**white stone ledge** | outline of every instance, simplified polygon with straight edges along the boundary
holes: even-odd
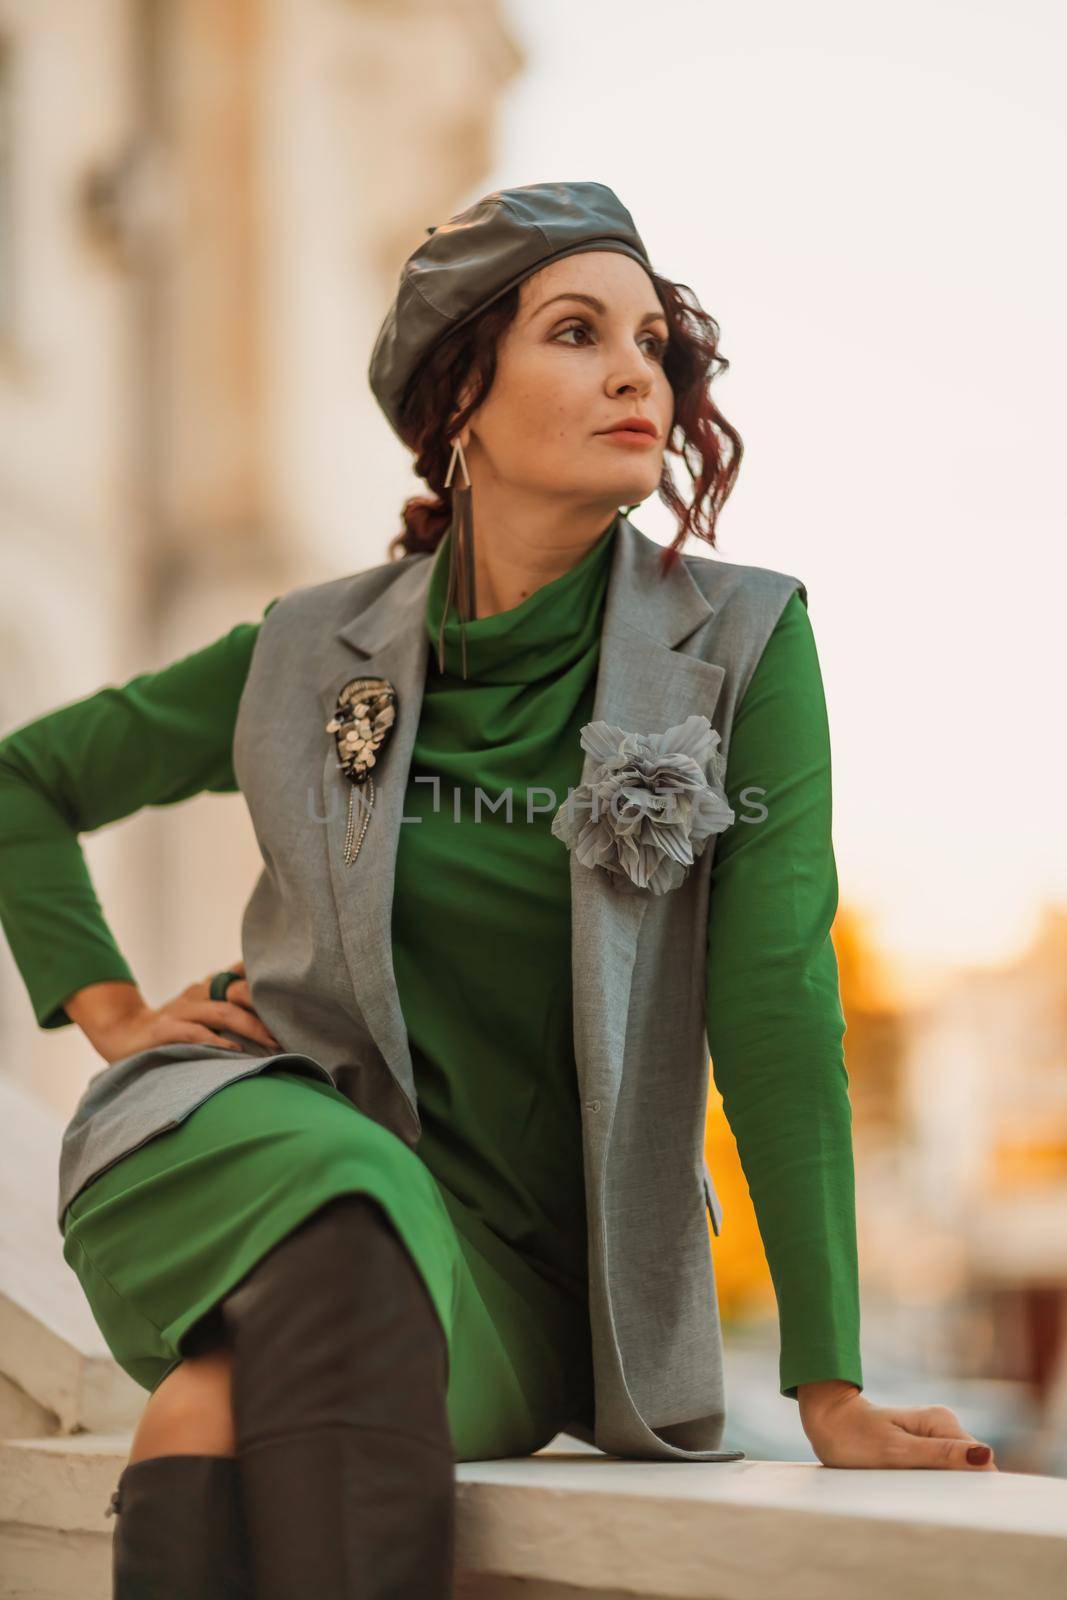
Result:
[[[561,1438],[533,1459],[458,1465],[458,1566],[478,1576],[464,1583],[464,1600],[524,1595],[539,1600],[576,1595],[638,1595],[663,1600],[943,1600],[947,1595],[989,1600],[1019,1595],[1031,1600],[1061,1600],[1067,1591],[1067,1481],[1010,1473],[828,1469],[818,1464],[754,1461],[715,1464],[623,1461],[587,1453]]]
[[[605,1457],[562,1435],[534,1458],[457,1465],[457,1600],[804,1600],[1015,1600],[1063,1600],[1067,1570],[1067,1481],[1021,1474],[827,1469],[817,1464],[757,1461],[714,1464],[626,1461]],[[0,1595],[108,1600],[111,1521],[103,1513],[128,1454],[129,1436],[77,1435],[8,1442],[0,1450]],[[81,1582],[72,1589],[65,1574],[77,1566]]]

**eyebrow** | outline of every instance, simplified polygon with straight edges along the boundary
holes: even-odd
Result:
[[[548,306],[560,300],[575,300],[583,302],[602,315],[608,310],[603,301],[592,295],[574,292],[562,292],[545,301],[532,313],[531,318],[537,315]],[[664,311],[660,310],[647,312],[638,325],[643,327],[647,324],[659,320],[667,321]]]

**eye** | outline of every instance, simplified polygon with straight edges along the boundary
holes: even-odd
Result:
[[[660,336],[650,333],[641,336],[652,343],[654,358],[662,362],[667,351],[668,341]],[[589,324],[583,319],[578,319],[561,329],[554,337],[554,342],[566,333],[579,332],[586,335],[590,330]],[[583,344],[574,348],[583,348]]]
[[[557,339],[566,333],[579,332],[585,334],[589,332],[588,325],[582,321],[578,321],[562,328],[559,333],[555,336]]]

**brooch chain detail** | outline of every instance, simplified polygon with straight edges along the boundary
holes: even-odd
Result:
[[[361,677],[349,681],[340,689],[334,715],[326,725],[326,731],[334,734],[339,760],[338,765],[351,782],[344,848],[344,862],[350,866],[356,858],[366,833],[375,796],[372,770],[395,722],[397,709],[397,697],[393,685],[383,678]],[[355,819],[357,797],[363,809],[363,820],[357,838]]]

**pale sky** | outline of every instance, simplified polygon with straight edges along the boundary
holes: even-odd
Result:
[[[911,0],[878,7],[841,3],[591,0],[504,0],[529,66],[504,98],[494,167],[456,209],[494,188],[541,181],[593,179],[609,184],[631,212],[658,271],[689,284],[718,321],[731,368],[714,392],[747,444],[740,479],[718,527],[721,558],[781,569],[805,581],[827,691],[834,759],[834,835],[843,897],[870,912],[878,938],[916,976],[952,963],[1008,959],[1030,935],[1042,900],[1067,900],[1063,734],[1064,466],[1067,253],[1063,241],[1065,8],[1035,1]],[[673,534],[673,517],[655,496],[632,517],[652,537]]]

